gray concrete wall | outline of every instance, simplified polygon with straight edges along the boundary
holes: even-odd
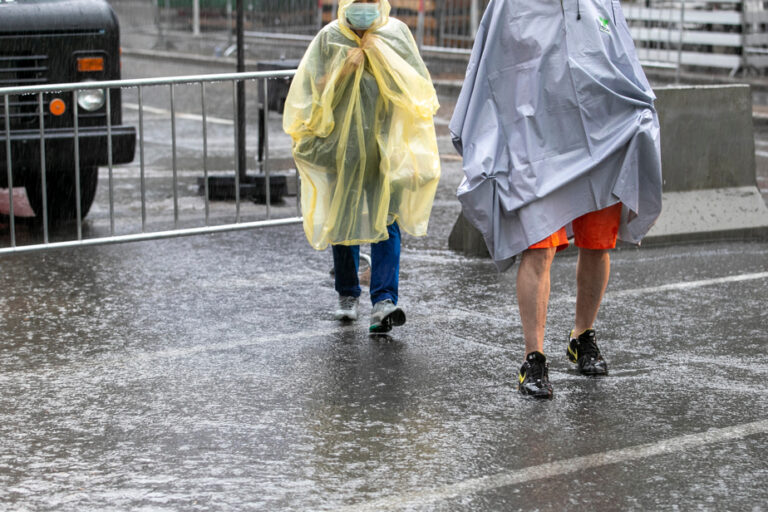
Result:
[[[672,192],[756,185],[755,158],[751,94],[749,85],[725,85],[721,86],[684,86],[659,88],[655,90],[658,98],[656,105],[660,120],[662,143],[662,163],[665,192]]]

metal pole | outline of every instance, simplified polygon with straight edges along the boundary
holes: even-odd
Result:
[[[177,155],[176,138],[175,101],[174,85],[170,83],[170,99],[171,117],[172,169],[173,202],[174,218],[174,227],[178,227],[179,214],[178,193]]]
[[[139,122],[139,135],[140,165],[140,183],[141,205],[141,215],[142,233],[146,231],[146,190],[145,167],[144,138],[143,109],[143,90],[140,85],[138,88]]]
[[[240,223],[240,175],[237,169],[235,171],[235,187],[234,191],[235,195],[236,215],[236,223]],[[240,162],[239,152],[240,154],[239,139],[239,133],[238,135],[239,128],[238,123],[235,123],[234,129],[235,133],[235,163]],[[233,108],[237,110],[238,83],[233,81]],[[234,113],[234,117],[237,117],[237,113]]]
[[[318,29],[321,29],[323,26],[323,0],[318,0],[317,9],[317,21]]]
[[[292,217],[270,220],[256,221],[233,225],[210,226],[201,228],[193,228],[125,235],[119,235],[107,238],[91,238],[83,240],[74,241],[54,242],[50,244],[39,244],[16,246],[8,248],[0,248],[0,255],[29,253],[46,249],[56,249],[78,247],[90,247],[123,243],[178,238],[188,236],[230,232],[244,231],[253,229],[300,224],[304,221],[301,217]]]
[[[265,184],[266,211],[267,219],[271,219],[271,188],[269,166],[269,139],[268,135],[269,127],[269,122],[268,118],[269,114],[269,108],[265,108],[264,140],[264,155],[263,164]],[[265,98],[268,98],[268,79],[265,78],[263,89]]]
[[[685,0],[681,0],[681,9],[679,25],[678,55],[677,56],[677,66],[675,74],[675,83],[678,84],[680,83],[682,63],[683,42],[684,38],[684,34],[685,28],[684,29],[685,7]]]
[[[670,14],[669,14],[665,24],[667,36],[667,39],[665,44],[666,52],[666,56],[664,61],[669,63],[673,61],[671,57],[673,51],[672,47],[673,29],[672,31],[673,21],[673,17],[674,13],[672,9],[670,9]]]
[[[82,240],[82,223],[81,200],[81,196],[80,161],[79,134],[79,122],[78,103],[77,96],[80,91],[73,91],[73,116],[74,146],[75,178],[75,189],[77,232],[78,240]]]
[[[111,108],[111,89],[105,89],[107,98],[106,99],[107,129],[108,174],[109,194],[110,235],[114,236],[115,227],[114,190],[113,163],[112,150],[112,131]]]
[[[232,0],[226,0],[226,11],[227,27],[227,31],[228,39],[227,44],[229,47],[232,43]]]
[[[419,0],[418,12],[417,33],[417,44],[419,49],[421,49],[424,43],[425,17],[425,0]]]
[[[208,171],[208,151],[207,128],[207,110],[205,92],[205,82],[200,81],[201,91],[202,117],[203,156],[204,183],[205,205],[205,225],[208,226],[210,217],[210,197]]]
[[[7,176],[9,195],[9,224],[11,244],[12,248],[16,246],[15,233],[15,220],[14,213],[13,190],[12,168],[11,145],[10,117],[9,98],[7,93],[4,97],[4,115],[5,127],[6,149],[6,156]]]
[[[475,36],[476,37],[480,21],[480,14],[478,4],[478,0],[471,0],[471,9],[470,14],[471,22],[470,33],[474,41]]]
[[[166,22],[170,25],[171,25],[171,11],[170,0],[165,0],[164,4],[165,18]]]
[[[61,93],[71,91],[92,90],[106,88],[120,88],[156,86],[160,85],[165,86],[172,84],[176,85],[197,83],[202,80],[208,83],[256,80],[266,78],[287,78],[295,75],[295,70],[275,70],[271,71],[257,71],[259,72],[208,74],[179,76],[156,78],[148,78],[128,80],[114,80],[37,85],[29,86],[0,87],[0,95],[32,94],[40,92],[52,92]]]
[[[338,0],[333,0],[332,7],[331,19],[333,20],[337,18],[338,6]]]
[[[160,47],[164,46],[165,42],[162,24],[162,14],[160,6],[160,0],[155,0],[154,5],[155,3],[155,20],[156,26],[158,33],[159,38],[158,42]]]
[[[301,196],[302,198],[301,190],[301,182],[299,173],[297,168],[295,175],[295,182],[297,194],[296,195],[296,206],[297,216],[301,216],[302,212],[301,211]]]
[[[112,161],[112,100],[110,99],[112,96],[112,89],[105,89],[107,92],[107,164],[109,167],[109,234],[114,237],[115,233],[115,186],[114,171]]]
[[[39,121],[40,135],[40,158],[41,180],[42,209],[44,236],[44,243],[49,243],[48,213],[47,210],[47,188],[45,140],[44,133],[44,107],[43,94],[42,92],[38,94]]]
[[[747,11],[747,0],[743,0],[741,3],[741,68],[745,74],[748,68],[748,63],[747,45],[748,47],[747,39],[748,27],[746,11]],[[734,77],[738,70],[738,69],[731,72]]]
[[[193,0],[193,36],[200,36],[200,0]]]
[[[240,80],[237,83],[236,106],[237,136],[238,159],[237,164],[237,172],[243,182],[247,172],[247,163],[245,147],[246,147],[246,118],[245,85],[244,81]],[[237,0],[237,72],[241,73],[245,71],[244,40],[244,0]],[[237,192],[239,198],[239,189]]]

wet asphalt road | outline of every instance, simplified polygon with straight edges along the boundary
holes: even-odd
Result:
[[[490,261],[463,257],[446,250],[448,233],[460,209],[453,196],[462,170],[447,151],[429,238],[404,240],[400,297],[409,321],[389,338],[370,338],[366,331],[370,305],[363,301],[361,321],[341,326],[329,318],[335,303],[328,252],[313,252],[298,226],[181,239],[3,257],[0,261],[0,333],[0,507],[4,510],[580,510],[764,510],[768,501],[768,335],[768,243],[716,243],[666,247],[622,248],[613,254],[613,278],[596,328],[612,374],[603,380],[575,375],[566,359],[564,337],[573,316],[575,256],[567,252],[555,259],[547,340],[556,399],[542,403],[519,398],[514,381],[522,356],[522,337],[514,296],[515,274],[497,274]],[[161,127],[150,152],[153,220],[168,223],[167,160]],[[116,172],[118,231],[136,227],[136,163]],[[181,176],[183,218],[200,220],[202,203],[195,193],[194,144]],[[108,223],[104,179],[86,233],[101,234]],[[229,136],[226,125],[212,138],[224,154]],[[275,216],[292,215],[296,207],[289,201],[274,210]],[[231,217],[231,202],[214,207],[219,219]],[[264,217],[263,206],[246,205],[246,216]],[[32,227],[19,226],[22,240],[40,236]],[[274,126],[275,161],[285,145]]]
[[[563,255],[555,263],[547,345],[556,397],[549,403],[530,402],[515,394],[515,372],[523,353],[514,296],[514,274],[497,274],[488,261],[462,258],[444,249],[444,238],[407,239],[403,256],[402,299],[409,321],[388,340],[368,338],[365,318],[345,327],[329,319],[336,298],[328,272],[330,255],[310,250],[299,227],[8,257],[2,263],[0,387],[0,503],[5,510],[336,510],[382,499],[372,509],[385,510],[405,495],[405,510],[598,509],[762,510],[768,498],[768,405],[765,298],[768,294],[768,244],[715,244],[615,252],[613,278],[597,328],[612,374],[600,381],[575,375],[566,361],[564,338],[573,310],[575,257]],[[604,453],[679,438],[763,421],[757,433],[659,454],[599,462]],[[521,477],[508,485],[476,480],[498,474]],[[546,478],[538,478],[537,466],[567,461]],[[577,457],[597,455],[597,466],[581,468]],[[693,288],[658,288],[694,282]]]

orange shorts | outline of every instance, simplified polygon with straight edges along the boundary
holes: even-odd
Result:
[[[580,248],[599,250],[615,248],[621,218],[622,204],[618,203],[609,207],[583,215],[572,222],[576,246]],[[565,226],[545,239],[529,247],[529,249],[542,249],[556,247],[559,252],[569,246]]]

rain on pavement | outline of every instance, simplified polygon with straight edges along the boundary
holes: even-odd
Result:
[[[358,322],[341,326],[329,318],[335,302],[329,253],[312,251],[298,226],[179,239],[6,256],[1,261],[0,329],[5,334],[0,354],[0,509],[11,510],[562,510],[574,509],[763,510],[768,502],[768,356],[766,352],[768,242],[725,242],[638,248],[623,246],[613,254],[612,280],[596,328],[612,374],[602,380],[577,376],[566,359],[564,338],[573,315],[575,257],[571,251],[556,258],[546,343],[556,399],[545,403],[520,399],[514,385],[522,354],[520,323],[514,298],[515,272],[498,274],[489,260],[464,257],[447,250],[447,237],[460,209],[454,195],[462,169],[452,152],[444,122],[450,117],[450,98],[446,98],[438,120],[444,171],[427,239],[404,238],[400,294],[409,322],[387,339],[367,336],[367,304]],[[151,217],[168,222],[170,172],[167,108],[161,94],[149,94],[144,103],[156,109],[145,117]],[[182,218],[200,220],[202,205],[195,180],[200,174],[199,122],[191,117],[178,120]],[[138,154],[135,163],[115,170],[118,230],[136,227]],[[229,166],[233,128],[225,122],[209,125],[213,168]],[[100,233],[109,227],[104,168],[99,191],[86,231]],[[289,142],[280,132],[279,115],[272,113],[270,140],[276,170],[289,159]],[[231,120],[231,91],[213,106],[213,116]],[[126,58],[125,76],[147,74],[150,64]],[[193,95],[178,94],[180,112],[198,113]],[[233,216],[233,203],[218,203],[211,214],[222,220]],[[295,215],[294,197],[273,211],[275,217]],[[126,94],[125,119],[137,122],[130,94]],[[244,204],[246,215],[263,218],[263,206]],[[255,126],[249,125],[249,161],[253,164]],[[17,229],[31,240],[40,235],[23,222]]]

